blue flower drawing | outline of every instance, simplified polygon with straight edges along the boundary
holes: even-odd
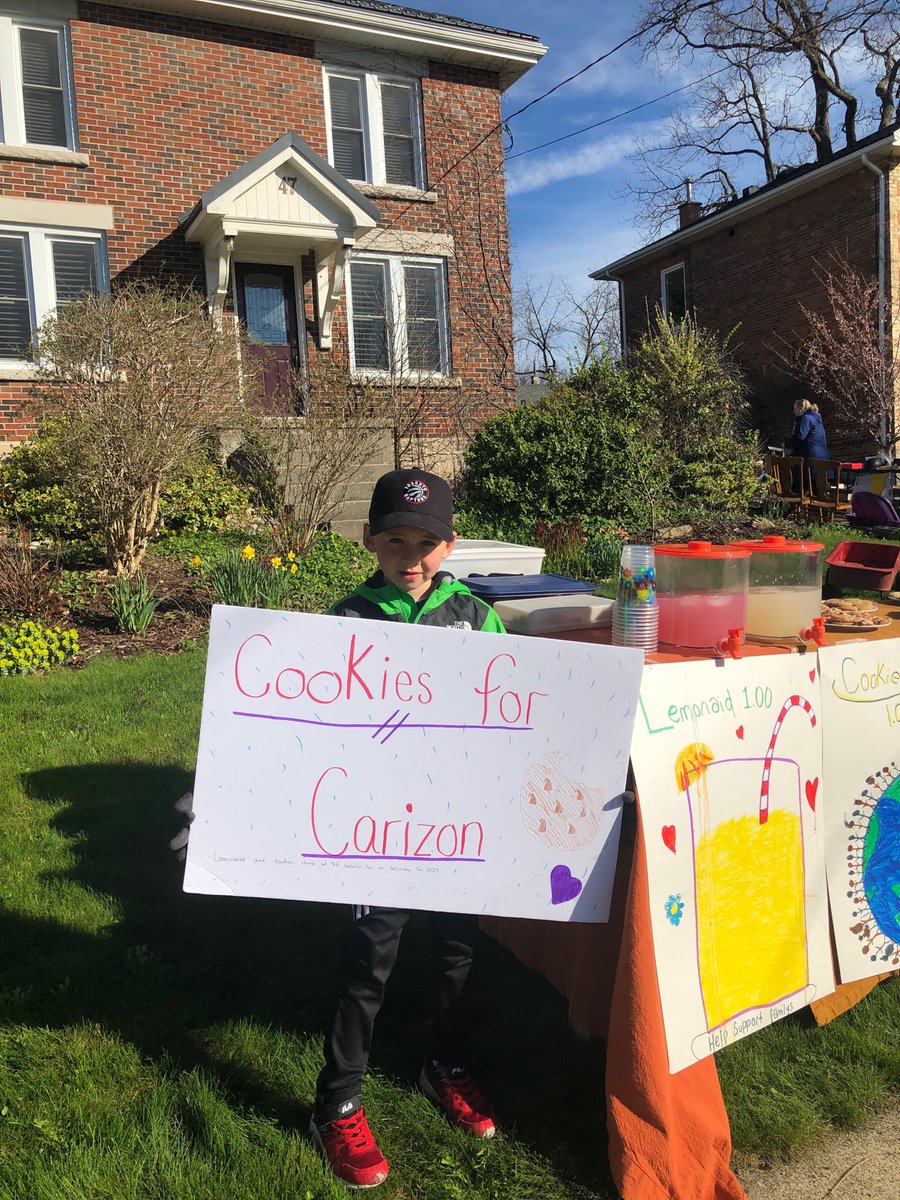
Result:
[[[665,909],[667,919],[672,925],[677,927],[680,923],[683,915],[685,906],[680,893],[678,894],[669,896],[666,902]]]

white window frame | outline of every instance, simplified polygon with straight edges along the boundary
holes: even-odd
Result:
[[[323,71],[323,82],[326,122],[328,161],[334,167],[334,157],[329,79],[333,77],[356,80],[360,87],[360,104],[362,125],[365,178],[357,181],[392,188],[412,187],[423,191],[426,187],[421,88],[419,79],[415,77],[332,66],[324,66]],[[384,134],[380,87],[382,83],[402,85],[410,88],[413,96],[412,138],[415,181],[407,185],[388,182],[385,177]]]
[[[678,319],[682,321],[688,310],[687,295],[687,284],[686,265],[684,261],[661,270],[660,275],[661,307],[666,317],[670,317],[667,294],[667,277],[680,272],[683,279],[684,311]]]
[[[33,334],[45,320],[56,312],[57,300],[53,258],[53,243],[60,241],[88,243],[95,247],[95,260],[99,291],[103,293],[109,291],[109,276],[105,237],[102,232],[61,227],[43,227],[0,223],[0,237],[18,238],[24,242],[25,273],[31,323]],[[23,366],[27,360],[23,357],[0,356],[0,366]]]
[[[349,259],[345,291],[349,348],[352,374],[357,379],[410,382],[444,381],[452,375],[446,259],[441,257],[407,256],[356,252]],[[389,369],[383,370],[371,367],[356,367],[355,356],[352,299],[352,276],[353,264],[359,262],[372,262],[386,266],[386,315],[388,334]],[[404,268],[408,266],[426,266],[434,268],[437,281],[437,299],[440,369],[436,371],[413,370],[409,368],[407,340],[405,281]]]
[[[0,14],[0,143],[15,146],[35,145],[50,148],[48,143],[29,143],[26,138],[20,39],[19,29],[26,28],[59,35],[60,76],[62,88],[66,137],[64,148],[77,151],[77,139],[71,46],[68,22],[55,20],[37,20]]]

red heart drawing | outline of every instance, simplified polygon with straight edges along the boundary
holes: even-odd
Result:
[[[819,780],[817,776],[815,779],[805,781],[805,787],[806,799],[811,809],[815,812],[816,804],[816,797]]]
[[[744,734],[744,726],[740,725],[735,731],[736,735],[739,739],[743,740]]]
[[[662,839],[665,845],[672,853],[676,853],[676,830],[674,825],[667,825],[662,827]]]
[[[809,672],[809,676],[810,682],[814,682],[815,678],[815,673],[816,675],[815,669],[813,669]]]

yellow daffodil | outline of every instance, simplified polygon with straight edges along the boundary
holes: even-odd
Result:
[[[297,572],[298,571],[298,567],[296,563],[292,563],[291,568],[290,566],[290,571],[292,574]]]
[[[294,562],[296,555],[293,551],[288,551],[287,557],[290,562]]]
[[[279,569],[282,565],[282,557],[275,555],[270,560],[271,566],[276,569]]]
[[[194,555],[191,560],[191,565],[196,566],[201,565],[202,561],[201,557],[198,555]]]
[[[249,560],[255,559],[256,551],[252,545],[248,544],[243,549],[241,553],[242,558]]]

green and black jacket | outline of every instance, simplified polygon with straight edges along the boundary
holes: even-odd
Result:
[[[476,597],[449,572],[437,572],[430,589],[418,603],[404,592],[385,580],[380,569],[349,595],[336,603],[327,613],[333,615],[458,629],[502,633],[506,631],[491,607]]]

